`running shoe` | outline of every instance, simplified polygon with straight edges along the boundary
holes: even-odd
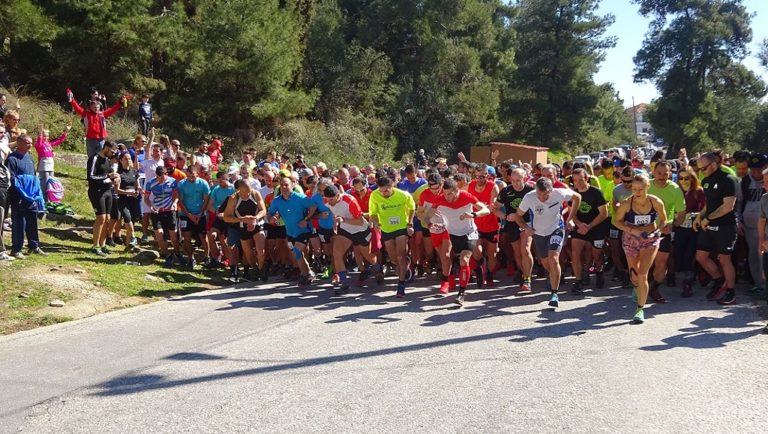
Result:
[[[329,265],[327,268],[326,266],[322,273],[319,277],[320,279],[324,280],[329,278],[331,274],[331,269]]]
[[[403,283],[398,283],[398,285],[396,295],[397,298],[404,298],[405,296],[405,284]]]
[[[723,305],[730,305],[735,303],[736,299],[735,294],[735,290],[733,289],[728,289],[723,296],[718,299],[718,304]]]
[[[149,242],[149,236],[146,234],[145,234],[140,238],[140,242],[143,244],[145,244]]]
[[[177,256],[176,259],[178,263],[181,267],[186,267],[189,265],[189,261],[188,263],[187,259],[180,255],[175,255]]]
[[[552,293],[552,294],[548,303],[548,305],[555,308],[559,307],[559,297],[557,293]]]
[[[190,269],[194,269],[197,264],[196,260],[194,258],[190,260],[188,264],[189,268]]]
[[[350,288],[349,284],[344,284],[334,290],[334,294],[337,296],[340,296],[348,294]]]
[[[519,295],[529,294],[532,293],[531,284],[530,280],[527,279],[523,281],[523,282],[520,286],[517,293]]]
[[[605,280],[603,272],[597,272],[596,274],[595,283],[595,287],[596,289],[600,289],[604,288],[605,284]]]
[[[172,267],[174,262],[174,255],[170,254],[172,255],[168,255],[165,259],[164,264],[165,267]],[[102,255],[107,256],[103,253],[102,251]]]
[[[747,291],[747,294],[750,296],[758,296],[762,294],[764,290],[763,288],[759,286],[755,286]]]
[[[486,271],[485,276],[485,285],[490,288],[492,288],[495,286],[493,273],[490,269]]]
[[[457,295],[454,301],[454,303],[455,303],[461,307],[462,306],[463,306],[465,299],[465,295],[463,291],[460,291]]]
[[[105,254],[110,254],[111,252],[107,246],[106,245],[101,247],[101,251]]]
[[[16,259],[12,256],[11,256],[5,251],[1,252],[0,253],[0,261],[4,261],[2,260],[8,261],[12,261]]]
[[[232,283],[236,284],[239,283],[239,280],[237,272],[236,271],[231,273],[229,279]]]
[[[18,252],[12,252],[11,256],[15,258],[16,259],[22,260],[26,258],[26,256],[20,251],[16,251]]]
[[[442,281],[439,288],[439,292],[442,294],[448,294],[449,292],[449,284],[450,286],[449,279],[451,278],[449,278],[442,280]]]
[[[339,273],[334,273],[331,278],[331,283],[333,284],[337,284],[340,282],[340,278],[338,274]]]
[[[107,246],[112,247],[116,247],[117,243],[116,244],[114,240],[112,237],[108,237],[105,242]]]
[[[43,251],[40,247],[37,247],[33,249],[29,249],[29,253],[44,256],[48,256],[48,253]]]
[[[642,308],[637,308],[635,314],[633,318],[633,323],[637,324],[641,324],[644,323],[644,309]]]
[[[653,285],[652,290],[651,288],[649,292],[649,296],[655,303],[659,304],[663,304],[666,303],[666,300],[660,292],[658,288],[658,285]]]
[[[91,249],[91,253],[101,257],[105,257],[108,255],[105,253],[100,249],[96,247],[95,247]]]
[[[269,268],[265,267],[264,268],[263,270],[260,270],[260,278],[261,282],[268,282],[270,276],[269,272]]]
[[[584,293],[584,289],[582,283],[582,281],[578,280],[573,283],[573,284],[571,288],[571,292],[574,294],[580,295]]]
[[[712,291],[708,292],[706,298],[710,301],[719,300],[725,293],[727,289],[725,284],[722,284],[719,288],[711,290]]]

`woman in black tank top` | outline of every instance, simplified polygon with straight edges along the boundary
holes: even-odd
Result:
[[[648,273],[658,251],[660,239],[657,233],[666,220],[666,214],[663,203],[658,197],[647,194],[650,183],[648,178],[644,175],[635,175],[632,184],[632,195],[621,203],[617,209],[614,218],[614,225],[623,231],[623,245],[630,271],[630,276],[634,286],[633,295],[637,302],[637,308],[633,320],[636,324],[644,322],[644,305],[647,299],[649,290]]]
[[[224,214],[224,221],[239,228],[240,244],[243,254],[243,261],[246,266],[258,267],[262,280],[269,276],[264,269],[266,240],[265,234],[262,230],[263,219],[266,214],[266,207],[260,193],[252,189],[250,183],[244,180],[238,180],[235,184],[236,193],[229,198]]]

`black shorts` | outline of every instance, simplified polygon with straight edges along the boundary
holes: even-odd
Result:
[[[515,242],[519,241],[521,237],[521,233],[520,226],[516,223],[507,221],[504,226],[504,230],[508,235],[510,242]]]
[[[131,222],[134,223],[141,220],[142,216],[139,197],[123,196],[119,196],[117,203],[119,212],[125,223]]]
[[[431,237],[431,233],[428,227],[426,227],[422,226],[421,229],[422,236],[426,238],[430,238]]]
[[[285,239],[287,238],[285,226],[278,226],[266,223],[264,226],[264,229],[266,233],[266,239],[271,240]]]
[[[227,234],[227,229],[230,225],[226,222],[225,222],[223,218],[215,217],[214,217],[213,221],[211,224],[211,228],[216,230],[221,233],[225,235]]]
[[[736,224],[721,224],[716,226],[710,225],[706,231],[699,231],[697,239],[697,250],[704,251],[721,255],[729,255],[733,253],[737,238]]]
[[[185,215],[179,215],[178,222],[179,229],[182,233],[189,232],[193,235],[198,235],[207,233],[206,226],[206,215],[201,216],[197,224],[196,224],[190,219]]]
[[[385,241],[393,240],[401,236],[408,236],[407,232],[407,228],[405,229],[401,229],[391,232],[387,232],[381,231],[381,238],[382,242],[387,242]]]
[[[328,229],[319,227],[317,230],[317,234],[319,237],[322,244],[327,244],[331,242],[331,240],[336,234],[333,229]]]
[[[599,249],[603,248],[605,244],[605,240],[608,236],[609,231],[610,227],[608,222],[605,221],[593,228],[585,235],[581,235],[576,231],[571,231],[570,234],[572,239],[577,239],[590,242],[595,248]]]
[[[665,235],[664,234],[661,238],[659,250],[659,252],[664,253],[671,253],[672,249],[673,235],[675,234],[672,233]]]
[[[459,254],[463,251],[474,251],[477,245],[478,237],[478,233],[472,233],[474,234],[466,235],[462,236],[450,235],[452,249],[454,253]]]
[[[339,228],[338,232],[338,236],[341,236],[350,240],[354,246],[369,246],[372,239],[372,234],[369,227],[363,231],[354,233],[350,233],[343,229],[344,228]]]
[[[300,243],[306,245],[308,245],[311,238],[312,238],[316,235],[310,232],[305,232],[295,237],[291,236],[287,236],[287,241],[288,239],[289,244],[293,244]]]
[[[478,231],[479,237],[479,239],[482,239],[494,244],[498,243],[499,234],[498,231],[492,232],[486,232]]]
[[[240,241],[251,241],[256,234],[260,233],[263,229],[261,225],[256,225],[253,230],[249,230],[245,227],[238,227],[239,237]]]
[[[118,196],[113,195],[112,197],[112,201],[109,214],[111,220],[117,220],[121,218],[120,211],[118,203]]]
[[[94,210],[96,215],[105,215],[110,213],[112,206],[112,198],[113,198],[111,190],[107,190],[101,191],[89,189],[88,192],[88,196],[91,204]]]
[[[160,230],[175,231],[176,229],[176,223],[175,212],[169,211],[163,211],[156,213],[152,213],[151,216],[152,225],[156,231]]]

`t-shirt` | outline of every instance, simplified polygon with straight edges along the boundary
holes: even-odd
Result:
[[[390,233],[407,228],[408,220],[408,215],[415,210],[415,203],[412,195],[402,190],[394,188],[390,197],[385,198],[379,190],[372,192],[369,201],[369,214],[378,218],[380,228],[382,232]]]
[[[560,228],[564,228],[564,222],[562,217],[563,203],[571,200],[574,194],[573,190],[561,188],[554,188],[546,202],[540,201],[535,190],[528,193],[524,196],[519,206],[519,210],[529,213],[530,217],[530,224],[537,235],[544,236],[550,235],[556,230]]]
[[[424,209],[429,210],[433,208],[435,203],[440,196],[440,194],[436,194],[429,189],[423,191],[419,197],[418,203],[419,207],[423,207]],[[445,224],[443,218],[438,214],[431,217],[428,227],[430,233],[440,234],[445,232]]]
[[[363,219],[363,224],[361,225],[350,224],[345,220],[353,219],[358,219],[362,217],[362,211],[356,199],[352,196],[348,194],[342,194],[341,198],[335,205],[327,204],[333,215],[333,216],[340,217],[346,221],[344,221],[339,224],[339,228],[351,234],[365,231],[368,227],[367,221]]]
[[[140,164],[140,169],[142,174],[145,179],[145,185],[148,185],[150,181],[156,178],[156,168],[164,163],[150,158],[148,159],[144,159]]]
[[[166,176],[164,182],[160,183],[157,178],[152,179],[147,185],[144,195],[149,196],[153,207],[163,211],[170,211],[173,201],[173,192],[177,190],[178,186],[177,182],[172,178]]]
[[[315,216],[317,216],[318,223],[320,228],[327,229],[332,229],[335,223],[333,215],[330,209],[325,202],[323,195],[319,192],[316,191],[310,198],[313,203],[317,206]],[[320,217],[320,213],[328,213],[327,217]]]
[[[599,186],[600,191],[603,193],[604,198],[607,203],[611,203],[613,199],[613,195],[615,187],[615,183],[614,183],[612,178],[607,178],[603,175],[600,175],[597,179]],[[611,207],[608,207],[609,216],[613,215],[613,211]]]
[[[497,202],[503,204],[507,215],[515,214],[517,211],[525,195],[534,190],[534,188],[527,184],[523,184],[523,190],[517,191],[511,184],[501,190],[497,199]],[[523,217],[526,222],[530,221],[530,216],[527,214]]]
[[[214,210],[218,210],[218,209],[228,196],[234,195],[235,191],[234,186],[230,185],[227,187],[223,188],[219,185],[215,185],[211,190],[210,195],[212,202],[212,206]]]
[[[138,186],[138,171],[133,168],[119,172],[120,178],[120,189],[124,191],[136,191]]]
[[[201,213],[203,210],[203,206],[206,198],[210,193],[210,188],[207,182],[200,178],[198,178],[193,182],[188,179],[185,179],[179,183],[179,195],[180,199],[188,213],[196,215]]]
[[[658,187],[652,180],[648,192],[650,194],[659,197],[664,204],[667,219],[666,223],[670,224],[674,222],[675,213],[685,212],[685,198],[681,190],[678,185],[668,180],[665,187]]]
[[[298,225],[307,215],[309,210],[316,205],[302,193],[296,192],[292,192],[287,200],[282,194],[274,196],[273,200],[269,206],[268,213],[271,216],[278,213],[285,225],[287,236],[295,238],[305,233],[311,233],[311,224],[307,224],[304,228]]]
[[[704,189],[706,200],[706,208],[708,214],[713,212],[722,205],[725,197],[736,197],[736,190],[738,187],[738,181],[735,176],[729,175],[719,170],[702,180],[702,188]],[[721,224],[735,224],[735,212],[732,210],[721,217],[713,220],[709,220],[711,226],[717,226]]]
[[[578,220],[584,223],[591,223],[599,214],[599,207],[608,204],[605,199],[601,190],[595,187],[590,185],[586,191],[580,193],[582,197],[577,214]]]
[[[457,236],[467,236],[471,239],[478,239],[477,228],[473,218],[466,218],[462,220],[460,216],[465,213],[471,213],[473,210],[473,205],[478,201],[475,196],[465,191],[459,191],[457,199],[451,203],[446,199],[444,194],[439,196],[433,205],[434,207],[443,217],[446,229],[450,235]]]
[[[212,163],[210,156],[204,153],[198,152],[194,154],[195,160],[195,164],[199,165],[199,166],[207,171],[210,170]]]

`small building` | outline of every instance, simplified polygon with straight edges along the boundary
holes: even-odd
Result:
[[[497,158],[497,163],[508,160],[512,160],[516,164],[519,162],[535,165],[537,163],[547,164],[548,148],[512,143],[496,142],[492,142],[486,146],[475,146],[470,149],[470,160],[474,162],[482,162],[490,164],[490,158],[491,154],[494,150],[498,150],[499,154]]]

